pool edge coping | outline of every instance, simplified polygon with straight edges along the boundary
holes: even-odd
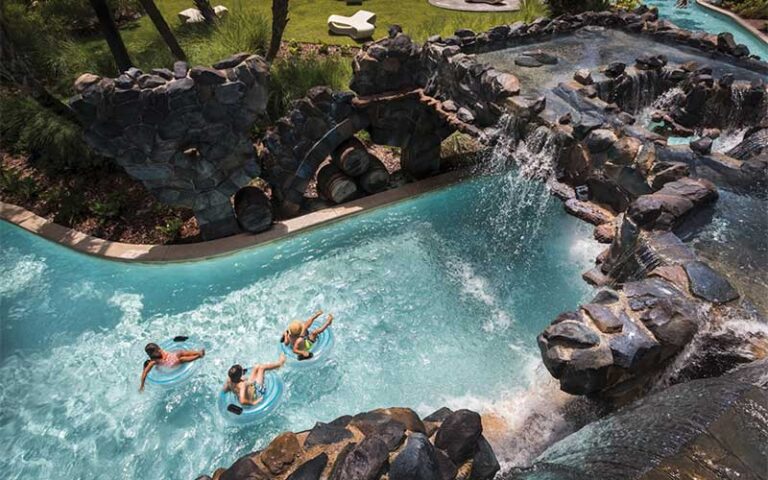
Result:
[[[163,244],[132,244],[102,239],[56,223],[20,206],[0,201],[0,219],[57,244],[87,255],[114,261],[148,263],[166,263],[202,260],[234,253],[244,249],[273,242],[368,211],[425,194],[459,182],[472,176],[471,167],[444,173],[396,188],[297,217],[277,222],[266,232],[256,234],[242,233],[219,239],[188,244],[169,245]]]
[[[768,45],[768,36],[747,22],[738,15],[734,13],[714,5],[704,0],[695,0],[697,4],[705,8],[726,16],[733,20],[756,36],[759,40]]]

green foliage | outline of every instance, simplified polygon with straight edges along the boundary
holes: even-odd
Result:
[[[15,198],[19,198],[26,202],[38,195],[39,191],[37,183],[32,177],[24,177],[18,170],[11,168],[7,168],[0,165],[0,192]]]
[[[764,19],[768,18],[768,1],[764,0],[728,0],[723,3],[723,6],[746,18],[760,19]]]
[[[521,0],[520,9],[519,13],[521,14],[523,22],[530,22],[542,17],[549,17],[549,10],[542,0]]]
[[[190,61],[194,64],[209,65],[239,52],[265,53],[269,43],[271,32],[269,19],[258,10],[244,8],[238,4],[222,19],[212,29],[204,24],[185,25],[180,31],[180,37]]]
[[[562,14],[577,14],[586,11],[600,11],[610,9],[610,0],[547,0],[552,14],[554,17]]]
[[[642,0],[614,0],[614,7],[625,10],[634,10],[642,4]]]
[[[71,225],[84,216],[88,211],[85,205],[85,197],[78,188],[66,188],[58,186],[46,190],[41,196],[51,211],[55,212],[54,219],[55,222],[67,225]]]
[[[172,217],[174,218],[167,219],[164,225],[156,226],[155,228],[158,233],[170,241],[172,241],[178,238],[181,232],[181,228],[185,225],[183,220],[177,217]]]
[[[34,9],[46,23],[58,25],[69,31],[79,32],[84,31],[94,31],[98,29],[98,22],[93,9],[88,0],[40,0]],[[136,12],[140,12],[141,8],[137,0],[106,0],[114,19],[119,23],[125,20],[129,20]]]
[[[272,66],[267,110],[269,118],[273,120],[285,115],[292,101],[304,96],[311,87],[321,85],[328,86],[334,89],[347,89],[352,73],[350,60],[341,56],[322,56],[315,54],[309,54],[305,56],[278,59]]]
[[[3,120],[0,124],[0,147],[12,153],[32,155],[37,165],[53,171],[85,169],[103,165],[104,160],[93,153],[87,148],[82,138],[82,131],[79,126],[48,111],[29,98],[5,92],[0,97],[0,116]]]
[[[89,210],[102,221],[115,218],[119,216],[125,206],[125,200],[120,192],[112,192],[104,201],[93,201],[89,207]]]

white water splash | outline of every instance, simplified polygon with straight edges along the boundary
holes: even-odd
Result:
[[[465,294],[487,306],[490,312],[490,316],[483,324],[483,330],[490,333],[499,330],[507,329],[514,321],[503,307],[489,280],[483,276],[478,274],[470,264],[458,258],[449,259],[447,266],[447,271],[450,275],[455,276],[461,285],[462,291]]]
[[[0,296],[11,296],[26,289],[32,285],[38,285],[45,282],[42,281],[46,267],[45,258],[39,258],[35,255],[22,255],[16,248],[0,249]]]

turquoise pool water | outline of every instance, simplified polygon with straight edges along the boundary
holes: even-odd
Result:
[[[698,31],[705,31],[709,33],[716,34],[723,32],[731,32],[736,42],[746,45],[752,54],[759,55],[763,60],[768,59],[768,45],[749,31],[726,16],[708,9],[697,4],[695,0],[690,0],[687,8],[675,8],[676,0],[645,0],[643,3],[650,7],[658,7],[660,16],[687,30]]]
[[[53,478],[192,479],[259,447],[280,431],[309,429],[315,421],[383,406],[408,405],[423,415],[442,405],[482,407],[501,397],[513,399],[543,373],[534,337],[557,313],[574,307],[592,293],[579,274],[590,267],[600,247],[591,240],[591,227],[564,214],[559,201],[550,200],[539,183],[522,182],[511,174],[481,178],[365,214],[273,244],[208,261],[160,266],[113,263],[79,255],[0,221],[0,382],[0,469],[8,479]],[[226,426],[216,410],[216,396],[230,364],[273,360],[277,354],[277,336],[291,318],[304,318],[320,307],[336,315],[334,359],[317,370],[282,371],[288,394],[280,410],[263,424],[247,427]],[[208,355],[191,381],[178,389],[137,391],[145,343],[179,334],[193,335],[208,344]]]

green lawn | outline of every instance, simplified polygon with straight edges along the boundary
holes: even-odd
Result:
[[[290,0],[289,24],[283,40],[338,45],[356,45],[356,42],[346,37],[329,35],[325,21],[330,14],[350,15],[361,8],[377,13],[377,28],[374,38],[378,39],[386,36],[388,25],[400,24],[406,33],[421,41],[433,34],[451,35],[457,28],[468,28],[480,31],[495,25],[514,22],[526,16],[521,12],[491,13],[470,13],[450,11],[431,6],[426,0],[366,0],[362,6],[349,6],[342,0]],[[181,10],[194,6],[192,0],[156,0],[158,7],[177,35],[181,44],[193,63],[209,63],[238,50],[252,50],[252,44],[267,41],[271,14],[271,0],[244,1],[240,0],[212,0],[212,5],[222,4],[230,9],[230,18],[224,20],[221,31],[212,32],[203,27],[182,26],[176,15]],[[172,61],[148,17],[144,16],[137,22],[122,29],[122,35],[130,53],[138,65],[144,67],[166,65]],[[107,44],[98,36],[78,43],[85,49],[82,53],[90,59],[99,58],[108,60]],[[89,66],[96,70],[105,70],[103,64]],[[529,17],[537,15],[529,13]]]

